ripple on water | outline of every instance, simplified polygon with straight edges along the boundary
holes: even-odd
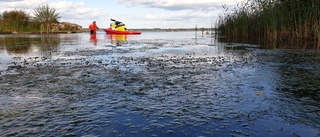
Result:
[[[20,68],[9,68],[16,73],[2,74],[0,86],[0,131],[5,136],[30,136],[34,135],[53,136],[148,136],[277,136],[300,135],[319,136],[318,109],[319,104],[318,93],[319,86],[317,82],[319,73],[311,67],[318,68],[319,59],[317,55],[311,56],[301,55],[295,52],[285,51],[269,51],[253,48],[240,48],[236,50],[225,45],[209,46],[201,44],[187,44],[183,41],[166,40],[160,41],[142,41],[119,47],[94,50],[70,50],[58,52],[58,58],[39,60],[32,59],[26,60],[30,64]],[[293,60],[288,57],[279,58],[284,54],[298,56],[304,59]],[[310,58],[314,63],[302,63]]]

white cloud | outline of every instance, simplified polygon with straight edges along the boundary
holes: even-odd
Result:
[[[85,3],[83,2],[78,2],[74,3],[70,1],[60,1],[56,2],[50,3],[50,5],[56,8],[63,9],[64,9],[73,8],[71,9],[81,8],[85,6]]]
[[[161,20],[176,21],[180,21],[184,20],[188,21],[192,20],[196,18],[209,18],[213,16],[213,15],[209,13],[195,12],[189,12],[191,13],[186,12],[182,13],[184,12],[180,13],[176,13],[160,14],[147,14],[146,17],[147,19],[152,20]]]
[[[15,8],[26,9],[30,9],[31,7],[31,9],[38,5],[44,4],[47,2],[44,0],[15,0],[17,1],[7,3],[6,6],[6,8],[17,9]]]
[[[215,22],[219,15],[222,11],[222,4],[226,4],[228,8],[236,5],[236,0],[118,0],[119,3],[129,8],[143,8],[147,14],[142,17],[140,19],[155,25],[154,27],[159,26],[167,28],[182,27],[193,27],[197,25],[204,27],[209,27],[208,25],[213,21]]]
[[[105,14],[106,16],[107,12],[107,11],[103,9],[95,8],[87,8],[86,5],[87,7],[86,3],[82,2],[75,2],[65,1],[59,1],[57,2],[49,3],[49,6],[51,6],[56,9],[60,13],[64,20],[65,19],[77,19],[81,20],[91,18],[97,18],[101,17],[100,14]],[[99,14],[97,14],[98,12]]]
[[[227,4],[228,8],[236,5],[236,0],[110,0],[100,3],[88,0],[78,0],[80,1],[72,0],[30,0],[0,0],[0,14],[5,11],[14,10],[16,9],[25,11],[33,17],[33,9],[38,6],[45,4],[48,4],[51,8],[55,8],[61,17],[58,21],[65,22],[63,21],[76,23],[86,28],[93,20],[97,21],[99,27],[101,28],[108,27],[110,22],[109,19],[114,18],[124,22],[128,28],[139,28],[143,27],[148,28],[163,28],[186,27],[193,27],[197,24],[200,26],[205,26],[207,21],[214,20],[222,11],[222,4]]]
[[[151,22],[165,28],[187,28],[194,27],[197,25],[201,26],[202,27],[209,27],[211,19],[218,15],[212,12],[203,13],[205,12],[196,11],[194,12],[189,12],[169,13],[163,13],[155,14],[151,13],[146,15],[145,19],[149,20],[146,22]]]
[[[47,1],[43,0],[7,0],[3,1],[0,1],[3,3],[0,3],[0,14],[1,14],[6,11],[17,10],[21,10],[26,12],[27,14],[32,15],[33,11],[33,10],[35,7],[35,5],[40,5],[45,3]]]
[[[87,27],[87,23],[88,25],[94,20],[105,20],[105,15],[109,15],[105,9],[95,8],[88,8],[85,2],[77,2],[65,1],[49,2],[46,0],[10,0],[12,1],[7,0],[4,4],[0,5],[0,12],[3,13],[4,11],[17,10],[22,10],[28,13],[29,15],[34,16],[33,11],[36,7],[46,4],[48,4],[50,8],[54,8],[58,12],[60,17],[61,17],[59,21],[64,21],[68,22],[77,23],[83,26],[83,27]]]
[[[174,11],[183,10],[214,10],[220,8],[222,3],[227,4],[231,4],[235,3],[235,0],[118,0],[118,2],[125,5],[129,7],[133,7],[135,6],[142,5],[149,8],[156,8]]]
[[[0,2],[11,2],[20,1],[24,1],[22,0],[1,0]]]

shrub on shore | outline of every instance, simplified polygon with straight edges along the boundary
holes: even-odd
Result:
[[[18,32],[34,30],[39,28],[37,23],[31,20],[31,18],[28,14],[21,10],[14,10],[10,11],[5,11],[2,15],[0,19],[0,31],[5,32]]]
[[[82,31],[82,27],[76,24],[71,23],[67,22],[61,22],[61,23],[57,20],[61,17],[59,15],[54,8],[50,8],[47,4],[42,6],[36,7],[34,10],[35,17],[32,17],[25,12],[21,10],[4,11],[2,15],[0,15],[0,33],[4,34],[8,33],[19,32],[29,32],[42,33],[43,31],[50,32],[68,31],[77,32]]]

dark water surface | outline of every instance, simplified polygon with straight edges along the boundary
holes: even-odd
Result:
[[[145,32],[141,35],[125,36],[110,36],[102,32],[93,37],[88,34],[18,35],[0,35],[0,136],[152,136],[293,136],[320,137],[320,51],[316,50],[285,49],[277,49],[267,50],[255,45],[217,43],[211,38],[207,36],[195,38],[194,32]]]

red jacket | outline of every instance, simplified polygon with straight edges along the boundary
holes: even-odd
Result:
[[[94,21],[89,27],[90,30],[92,30],[96,31],[98,28],[98,27]]]

